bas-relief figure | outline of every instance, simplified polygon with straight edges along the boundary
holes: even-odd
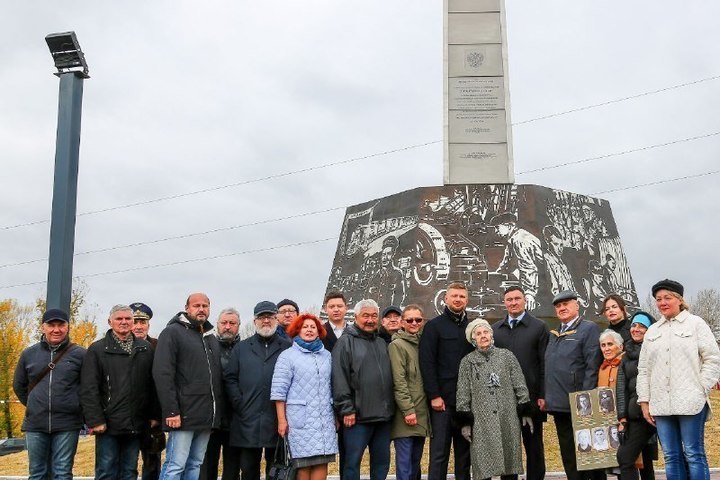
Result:
[[[327,289],[342,289],[351,305],[362,298],[374,298],[382,307],[418,303],[425,307],[427,318],[443,310],[444,287],[451,281],[463,281],[468,286],[470,297],[468,311],[472,316],[503,317],[502,294],[508,286],[519,285],[525,290],[529,308],[539,317],[554,318],[551,298],[561,290],[572,289],[578,293],[586,316],[596,319],[603,298],[610,293],[620,293],[632,307],[639,304],[608,201],[539,186],[502,184],[498,185],[455,185],[419,188],[348,208]]]

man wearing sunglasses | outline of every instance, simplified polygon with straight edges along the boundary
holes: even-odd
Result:
[[[394,384],[394,393],[396,408],[391,431],[391,437],[394,441],[396,456],[396,480],[414,480],[419,477],[421,460],[426,437],[430,436],[430,425],[428,404],[419,370],[419,352],[420,332],[424,323],[423,312],[420,306],[413,304],[403,308],[401,320],[401,329],[394,334],[393,339],[388,348]]]

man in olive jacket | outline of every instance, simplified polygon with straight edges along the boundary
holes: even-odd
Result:
[[[388,349],[393,376],[395,401],[397,406],[392,425],[391,436],[394,440],[396,456],[396,480],[414,480],[419,477],[421,460],[426,437],[430,436],[430,426],[428,402],[423,386],[419,368],[419,353],[420,331],[424,322],[423,312],[420,306],[411,303],[402,310],[401,329],[394,334]]]
[[[208,318],[210,311],[210,301],[205,293],[193,293],[188,297],[184,311],[174,316],[159,336],[153,368],[153,375],[161,404],[164,430],[169,431],[166,458],[161,470],[160,480],[197,480],[212,428],[219,428],[223,403],[222,370],[220,360],[220,347]]]
[[[152,377],[153,352],[150,343],[133,335],[133,312],[128,305],[116,305],[111,309],[108,321],[110,328],[104,337],[90,345],[83,363],[81,381],[81,402],[86,423],[95,437],[95,478],[100,479],[116,478],[125,479],[138,478],[137,465],[141,435],[149,430],[150,426],[159,424],[160,413]]]
[[[343,425],[343,440],[345,453],[342,476],[344,480],[360,480],[360,464],[365,448],[369,447],[371,480],[384,480],[389,470],[390,462],[390,442],[391,420],[395,410],[391,369],[386,344],[377,334],[379,311],[377,303],[373,300],[360,300],[355,307],[355,323],[347,328],[336,344],[332,352],[332,375],[333,399],[336,412]]]

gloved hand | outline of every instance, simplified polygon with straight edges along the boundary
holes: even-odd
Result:
[[[531,434],[534,432],[534,425],[531,417],[523,416],[522,419],[522,425],[523,427],[527,426],[528,427]]]
[[[473,441],[472,440],[472,427],[468,425],[467,426],[463,426],[461,429],[461,433],[464,438],[469,442]]]

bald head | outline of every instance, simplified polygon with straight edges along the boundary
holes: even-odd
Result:
[[[190,319],[204,322],[208,319],[210,312],[210,304],[209,297],[203,293],[191,293],[186,301],[185,311]]]

